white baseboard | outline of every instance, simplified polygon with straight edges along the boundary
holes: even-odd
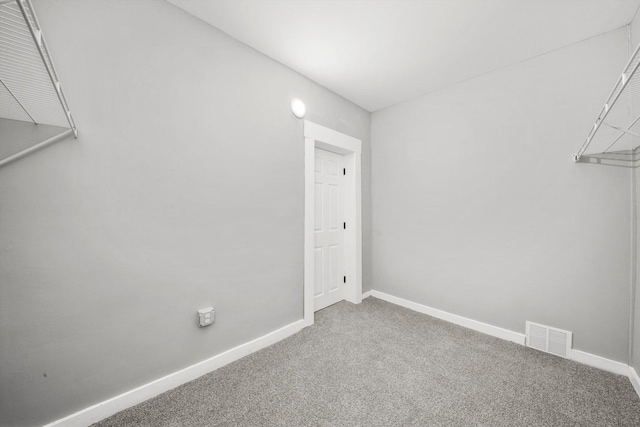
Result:
[[[627,364],[598,356],[593,354],[574,349],[572,349],[570,359],[577,362],[620,375],[629,376],[629,367]]]
[[[518,344],[525,345],[525,335],[456,315],[381,292],[372,290],[370,295],[372,296],[404,307],[422,313],[499,338],[514,342]],[[640,397],[640,379],[635,371],[626,364],[581,351],[572,349],[570,359],[577,362],[620,375],[628,376],[633,384]],[[633,371],[630,375],[630,369]]]
[[[195,379],[286,338],[298,332],[306,326],[305,321],[300,320],[270,333],[222,353],[129,391],[75,413],[46,425],[45,427],[65,427],[86,426],[106,418],[114,414]]]
[[[437,309],[400,298],[379,291],[371,290],[371,296],[422,313],[483,333],[523,345],[525,344],[525,335],[498,327],[453,314]]]
[[[139,387],[48,424],[43,427],[72,427],[89,425],[195,379],[286,338],[300,331],[307,325],[304,320],[300,320],[256,339]],[[446,312],[377,291],[373,290],[362,294],[362,299],[372,296],[437,318],[493,336],[523,345],[525,344],[525,335]],[[617,374],[628,376],[636,392],[640,397],[640,378],[634,369],[625,364],[577,350],[572,350],[572,360]]]
[[[629,378],[635,390],[639,397],[640,397],[640,377],[634,368],[630,367],[629,368]]]

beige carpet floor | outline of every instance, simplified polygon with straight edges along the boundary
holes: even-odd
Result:
[[[283,341],[100,422],[97,426],[482,426],[592,426],[605,427],[640,426],[640,401],[628,379],[469,330],[371,297],[358,306],[342,302],[318,312],[314,325]]]

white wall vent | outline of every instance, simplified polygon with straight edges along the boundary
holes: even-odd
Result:
[[[556,355],[566,358],[570,358],[572,345],[572,332],[559,329],[527,321],[526,324],[526,345],[533,348]]]

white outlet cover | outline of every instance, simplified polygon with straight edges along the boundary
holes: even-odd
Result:
[[[204,327],[213,324],[215,318],[215,314],[213,308],[211,307],[206,307],[208,308],[199,309],[198,312],[198,321],[199,327]]]

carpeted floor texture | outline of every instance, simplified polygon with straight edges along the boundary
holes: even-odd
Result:
[[[287,339],[100,422],[95,426],[489,426],[613,426],[640,426],[640,401],[628,379],[476,332],[370,297],[358,305],[341,302],[316,313],[315,324]]]

